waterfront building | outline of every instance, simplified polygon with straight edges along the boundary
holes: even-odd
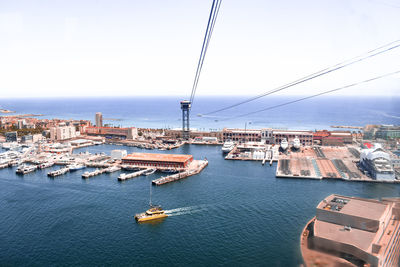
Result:
[[[196,129],[191,128],[189,132],[190,136],[191,139],[202,137],[214,137],[218,139],[216,140],[222,140],[222,132],[220,131],[199,131]],[[167,139],[177,139],[182,138],[182,130],[180,129],[168,129],[164,130],[164,138]]]
[[[360,164],[361,168],[369,174],[373,178],[377,180],[393,181],[395,179],[395,175],[389,154],[384,151],[381,147],[375,145],[375,148],[367,149],[362,149],[360,159]]]
[[[375,138],[378,138],[388,140],[386,139],[400,138],[400,126],[388,125],[383,125],[379,127],[375,133]]]
[[[222,132],[223,140],[224,142],[228,140],[230,140],[238,142],[260,142],[261,140],[261,130],[259,129],[240,129],[224,128]]]
[[[313,143],[313,135],[312,131],[300,130],[273,130],[272,136],[274,141],[274,144],[279,144],[281,143],[283,139],[286,139],[290,144],[297,137],[299,140],[302,146],[311,146]]]
[[[102,114],[101,112],[97,112],[95,115],[95,121],[96,127],[103,127],[103,119]]]
[[[175,168],[186,168],[189,164],[189,163],[193,161],[193,155],[169,154],[165,154],[143,153],[132,153],[122,158],[122,164],[126,164],[143,167],[153,167],[158,168],[156,167]]]
[[[345,266],[350,266],[352,263],[355,266],[398,266],[400,250],[400,198],[378,200],[349,197],[332,194],[319,203],[316,209],[316,215],[307,225],[302,234],[301,250],[306,266],[313,266],[315,261],[324,261],[324,257],[333,265],[346,262]]]
[[[343,138],[339,137],[331,136],[327,136],[329,137],[323,137],[321,140],[321,145],[326,146],[344,146],[344,143]]]
[[[123,128],[111,127],[95,127],[91,126],[89,127],[84,127],[84,132],[89,135],[99,135],[104,136],[109,138],[128,139],[136,139],[138,136],[138,131],[136,127]]]
[[[7,142],[17,142],[18,138],[18,135],[16,131],[12,132],[9,132],[5,133],[6,141]]]

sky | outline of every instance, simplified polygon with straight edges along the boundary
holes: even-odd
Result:
[[[40,1],[0,0],[0,97],[119,96],[147,95],[152,96],[175,95],[189,98],[212,1],[208,0],[152,0],[142,1],[130,0]],[[197,90],[197,95],[256,95],[396,40],[400,40],[400,2],[395,0],[306,0],[302,1],[286,0],[223,0],[205,61]],[[400,47],[391,51],[279,93],[291,95],[307,95],[332,89],[394,71],[400,70]],[[335,94],[400,96],[400,74],[349,89]]]

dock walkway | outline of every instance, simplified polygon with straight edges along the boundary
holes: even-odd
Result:
[[[154,180],[151,182],[155,185],[161,185],[172,182],[176,181],[195,175],[199,173],[208,165],[208,161],[206,160],[199,160],[196,167],[194,168],[190,168],[190,169],[186,171],[180,172],[179,173],[163,177]]]

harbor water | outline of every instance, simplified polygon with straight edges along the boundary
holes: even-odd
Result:
[[[0,242],[0,265],[43,266],[82,265],[187,266],[298,266],[302,263],[299,245],[300,234],[307,221],[315,215],[315,207],[323,198],[332,193],[369,198],[400,197],[400,185],[351,182],[336,180],[308,180],[275,178],[275,166],[262,166],[260,162],[224,160],[219,146],[206,146],[186,145],[171,151],[141,150],[137,148],[108,145],[102,145],[78,149],[75,153],[88,151],[92,153],[109,152],[114,149],[126,149],[130,152],[137,151],[147,152],[191,154],[197,159],[207,158],[210,164],[200,174],[169,184],[152,187],[153,203],[162,205],[169,215],[163,222],[136,224],[134,215],[148,208],[150,181],[162,175],[158,173],[148,176],[143,176],[122,182],[116,181],[120,172],[100,175],[86,180],[80,177],[87,169],[71,172],[56,178],[47,178],[47,172],[59,168],[55,166],[22,176],[15,175],[15,167],[0,170],[0,215],[1,221]]]

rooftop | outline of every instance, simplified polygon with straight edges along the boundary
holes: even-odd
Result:
[[[340,210],[331,210],[334,212],[360,217],[373,220],[379,220],[382,216],[387,208],[387,204],[376,200],[368,199],[364,199],[351,197],[351,198],[343,196],[333,194],[329,196],[316,207],[319,209],[323,209],[327,204],[331,203],[335,203],[335,198],[338,199],[343,200],[348,203],[341,205],[336,201],[339,205],[337,206],[341,206]]]
[[[178,162],[183,163],[189,160],[194,157],[192,155],[172,154],[166,154],[146,153],[132,153],[123,158],[123,160],[130,160],[151,161],[172,162]]]

